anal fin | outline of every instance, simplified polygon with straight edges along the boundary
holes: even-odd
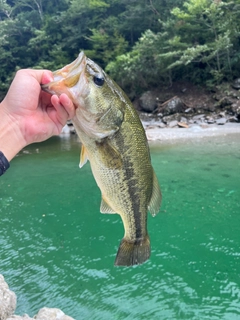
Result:
[[[102,198],[100,209],[100,212],[106,214],[112,214],[117,212],[113,210],[106,201]]]
[[[152,194],[148,207],[148,209],[152,216],[156,216],[160,209],[162,197],[160,187],[155,173],[153,170],[153,185]]]

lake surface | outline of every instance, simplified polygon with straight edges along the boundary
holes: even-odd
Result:
[[[118,268],[113,266],[119,243],[123,235],[123,228],[120,216],[100,214],[100,192],[92,176],[89,163],[80,170],[78,166],[80,149],[76,136],[55,137],[46,142],[28,147],[13,160],[7,173],[0,178],[0,271],[18,298],[17,314],[28,314],[32,317],[42,307],[58,307],[74,319],[145,319],[209,319],[213,320],[226,319],[232,320],[240,319],[240,142],[238,134],[225,137],[197,139],[172,143],[151,144],[152,161],[161,185],[163,200],[161,211],[155,218],[149,216],[148,228],[151,239],[152,252],[150,260],[143,265],[130,268]]]

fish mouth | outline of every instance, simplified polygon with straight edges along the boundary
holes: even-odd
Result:
[[[50,82],[46,84],[41,85],[42,90],[51,94],[57,94],[58,96],[63,93],[66,93],[72,99],[72,95],[69,89],[75,86],[78,82],[81,74],[85,67],[86,63],[86,57],[83,51],[82,51],[74,61],[60,69],[53,72],[53,81]]]

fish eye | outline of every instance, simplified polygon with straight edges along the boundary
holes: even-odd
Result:
[[[93,79],[94,83],[98,86],[100,87],[103,86],[103,85],[105,81],[103,77],[94,76]]]

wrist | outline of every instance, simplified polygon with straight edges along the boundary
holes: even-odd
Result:
[[[4,174],[9,167],[10,166],[9,162],[6,158],[4,154],[0,151],[0,176]]]
[[[3,101],[0,105],[0,150],[5,156],[8,161],[12,160],[13,157],[23,148],[27,145],[25,140],[22,135],[20,127],[21,127],[16,119],[5,111],[4,107],[4,103]]]

